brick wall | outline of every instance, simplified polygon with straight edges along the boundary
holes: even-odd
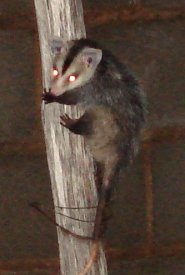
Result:
[[[112,206],[113,217],[109,222],[106,235],[107,243],[106,250],[111,275],[163,274],[185,274],[185,218],[185,175],[184,171],[185,149],[184,141],[185,131],[185,95],[184,91],[185,83],[184,73],[185,69],[185,38],[184,34],[185,16],[185,4],[183,0],[175,1],[160,1],[156,0],[146,1],[97,1],[83,0],[87,32],[88,36],[97,40],[113,51],[118,58],[132,68],[139,77],[148,98],[148,121],[143,140],[142,149],[133,166],[121,177],[120,182],[114,191]],[[52,272],[57,269],[57,258],[57,244],[55,228],[37,213],[33,212],[29,205],[29,201],[37,201],[43,204],[48,213],[52,213],[52,201],[40,120],[40,92],[38,82],[38,55],[33,6],[31,1],[21,2],[22,7],[21,12],[16,6],[17,1],[12,1],[8,7],[5,1],[1,1],[0,8],[2,12],[0,16],[0,55],[1,59],[0,78],[1,91],[0,114],[1,133],[0,137],[1,147],[0,170],[0,270],[4,270],[4,274],[9,274],[7,270],[15,270],[15,265],[20,271],[23,261],[26,270],[32,270],[30,274],[34,274],[35,267],[40,264],[43,270],[47,263],[41,259],[48,258]]]

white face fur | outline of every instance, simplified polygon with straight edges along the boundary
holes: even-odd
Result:
[[[54,61],[54,67],[52,73],[51,88],[51,92],[56,96],[58,96],[69,90],[82,86],[88,82],[93,76],[96,69],[102,58],[102,50],[93,48],[86,47],[82,49],[82,50],[75,58],[62,76],[62,69],[66,55],[67,55],[68,50],[64,48],[57,47],[55,56]]]

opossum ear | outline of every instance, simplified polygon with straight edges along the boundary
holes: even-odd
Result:
[[[82,57],[83,61],[88,67],[92,66],[93,67],[97,67],[97,66],[100,62],[102,58],[102,50],[98,49],[92,48],[87,47],[82,50]]]
[[[50,44],[53,55],[54,54],[63,52],[64,48],[64,43],[60,38],[56,38],[52,40],[51,40]]]

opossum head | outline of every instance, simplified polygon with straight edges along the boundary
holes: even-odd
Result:
[[[86,39],[77,40],[64,43],[59,40],[54,40],[52,43],[52,50],[54,54],[53,66],[51,84],[51,93],[56,96],[60,96],[66,92],[83,86],[87,83],[92,79],[99,64],[102,58],[102,50],[95,47],[91,47],[86,43]]]

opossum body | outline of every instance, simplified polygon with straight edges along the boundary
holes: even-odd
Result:
[[[67,128],[73,133],[83,135],[88,146],[98,167],[100,184],[99,199],[99,204],[96,216],[94,234],[93,236],[96,240],[100,235],[100,227],[103,209],[106,203],[109,191],[116,173],[122,168],[126,167],[133,159],[138,150],[140,131],[145,121],[145,98],[143,92],[139,86],[138,82],[133,75],[124,64],[122,64],[108,51],[99,46],[96,42],[86,39],[71,41],[63,44],[61,41],[53,41],[52,47],[55,54],[53,65],[53,74],[50,92],[44,92],[43,97],[46,103],[57,102],[63,104],[72,105],[81,104],[85,109],[84,114],[78,119],[72,119],[66,114],[61,117],[61,124]]]

